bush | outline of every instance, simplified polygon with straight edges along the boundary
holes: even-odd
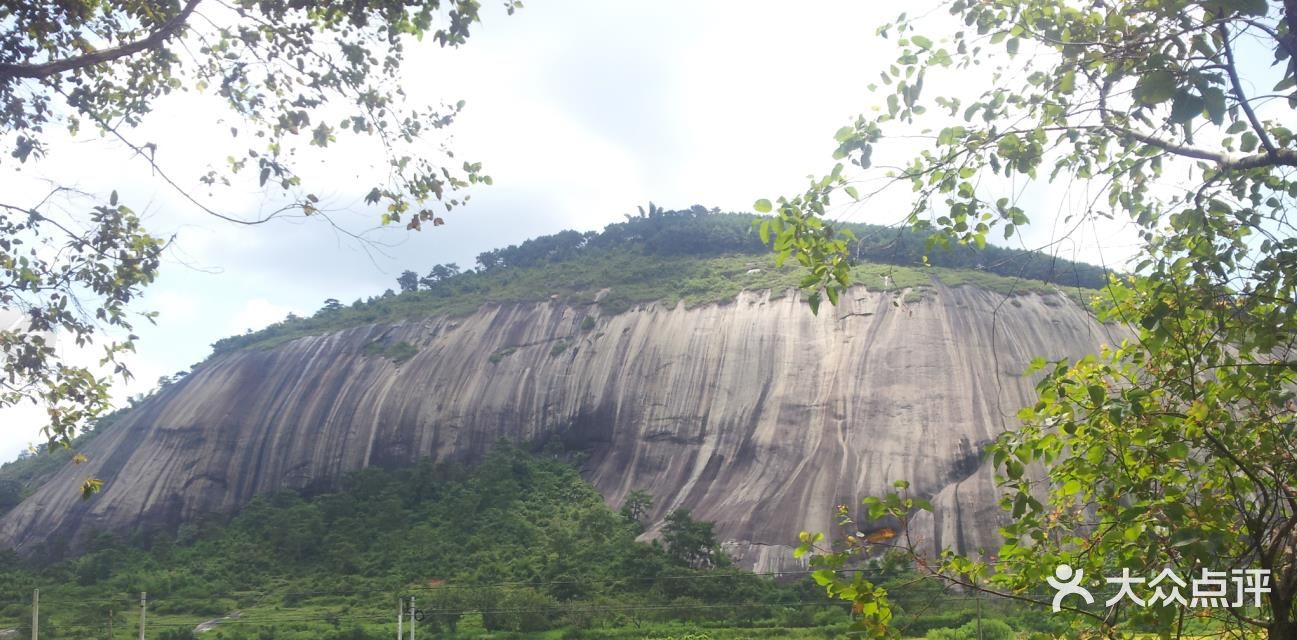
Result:
[[[924,636],[926,640],[979,640],[979,624],[975,619],[958,628],[932,629]],[[980,640],[1013,640],[1015,636],[1011,627],[1003,621],[996,619],[983,619],[980,624]]]
[[[528,588],[509,590],[492,603],[485,604],[482,612],[483,626],[490,631],[534,632],[546,630],[553,626],[552,619],[559,608],[557,603],[553,598]]]
[[[795,608],[785,608],[779,611],[777,618],[779,627],[796,628],[815,626],[816,608],[808,605]]]
[[[916,615],[913,619],[907,620],[903,617],[898,618],[897,625],[906,635],[915,637],[924,636],[928,631],[943,629],[954,629],[976,618],[976,612],[971,610],[964,610],[960,611],[948,611],[932,614]]]
[[[813,626],[820,627],[848,624],[852,622],[852,617],[844,607],[829,607],[818,612],[814,615],[813,622]]]

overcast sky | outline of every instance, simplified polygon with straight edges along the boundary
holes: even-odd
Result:
[[[394,277],[406,268],[423,273],[435,263],[454,262],[467,268],[479,252],[567,228],[596,230],[651,200],[669,209],[698,205],[745,212],[755,199],[802,191],[807,175],[832,168],[833,132],[874,103],[866,87],[894,56],[890,43],[873,37],[879,19],[904,7],[873,2],[706,2],[534,0],[511,18],[489,1],[468,45],[457,51],[443,51],[428,41],[412,51],[405,84],[413,97],[433,101],[466,99],[466,111],[452,129],[457,156],[482,162],[496,185],[474,191],[471,205],[450,215],[445,226],[413,233],[393,229],[376,236],[386,247],[367,247],[312,219],[241,228],[206,216],[150,174],[147,166],[117,144],[90,136],[57,143],[41,165],[9,185],[34,203],[43,190],[42,175],[101,194],[116,188],[156,235],[177,237],[142,307],[159,311],[158,327],[140,327],[139,355],[131,361],[138,382],[118,389],[119,397],[151,388],[157,379],[204,359],[213,340],[282,319],[287,313],[312,314],[327,297],[349,302],[395,287]],[[157,160],[188,179],[196,177],[227,128],[214,122],[221,114],[207,102],[181,98],[165,101],[136,138],[158,143]],[[362,205],[362,188],[347,180],[349,155],[336,153],[320,157],[319,176],[333,176],[336,192],[323,194],[343,225],[359,230],[376,224],[378,213]],[[9,459],[38,439],[42,411],[26,407],[0,411],[0,460]],[[1128,247],[1113,230],[1084,229],[1058,248],[1064,257],[1096,260],[1093,237],[1107,236],[1108,261]],[[852,221],[892,223],[903,217],[904,193],[847,211]],[[217,208],[253,216],[268,200],[252,192],[225,196]],[[1062,209],[1052,204],[1032,213],[1039,222],[1027,240],[1037,243],[1060,233],[1054,219]],[[945,80],[979,91],[977,77]]]

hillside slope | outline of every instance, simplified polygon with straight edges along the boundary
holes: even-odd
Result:
[[[634,488],[656,495],[654,522],[680,506],[711,522],[744,566],[772,570],[792,565],[788,549],[800,529],[832,530],[834,507],[886,489],[894,479],[909,479],[920,494],[936,495],[975,474],[978,444],[1013,424],[1013,412],[1032,397],[1030,381],[1018,375],[1032,357],[1080,356],[1113,339],[1085,310],[1060,293],[1030,293],[1008,297],[981,287],[932,284],[922,295],[855,289],[843,307],[813,317],[798,296],[745,291],[726,303],[635,305],[618,315],[601,315],[599,306],[554,300],[490,304],[470,313],[360,325],[319,335],[303,335],[266,348],[226,350],[128,413],[85,446],[89,463],[66,468],[0,520],[0,542],[27,552],[74,542],[93,530],[176,525],[201,513],[235,511],[253,496],[286,488],[325,487],[345,472],[373,465],[403,465],[420,459],[467,460],[483,455],[497,439],[534,443],[556,435],[568,446],[590,451],[583,473],[614,506]],[[990,505],[947,500],[925,539],[970,548],[993,539],[997,516]],[[106,481],[104,493],[83,503],[75,487],[90,473]]]

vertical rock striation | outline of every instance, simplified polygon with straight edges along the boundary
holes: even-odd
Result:
[[[687,309],[651,305],[583,324],[593,310],[545,302],[491,306],[463,318],[368,326],[217,357],[138,407],[87,445],[88,464],[66,468],[0,521],[0,542],[24,552],[49,539],[77,540],[89,531],[173,526],[203,513],[232,513],[255,494],[327,484],[352,469],[410,463],[420,458],[473,459],[501,439],[531,443],[553,435],[591,452],[583,473],[615,506],[634,488],[653,493],[655,522],[679,507],[712,522],[745,566],[771,571],[793,564],[788,549],[802,529],[831,531],[836,504],[857,505],[861,496],[883,492],[902,477],[920,494],[938,497],[939,512],[916,533],[928,544],[974,548],[998,527],[986,479],[977,480],[980,446],[1002,430],[1014,428],[1014,412],[1033,397],[1031,382],[1019,375],[1032,357],[1079,357],[1114,339],[1082,309],[1059,294],[1006,297],[974,287],[929,290],[924,301],[898,307],[896,295],[854,289],[844,305],[813,316],[795,295],[772,300],[768,293],[744,293],[731,303]],[[91,473],[106,481],[102,495],[80,501],[76,486]],[[405,342],[415,353],[398,364],[380,352]]]

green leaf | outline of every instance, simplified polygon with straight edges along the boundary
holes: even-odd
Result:
[[[1165,69],[1157,69],[1142,76],[1136,84],[1133,93],[1135,100],[1146,106],[1153,106],[1170,100],[1176,94],[1176,78],[1171,72]]]
[[[1106,398],[1106,391],[1104,387],[1100,385],[1095,384],[1087,386],[1087,391],[1090,398],[1094,405],[1098,406],[1103,404]]]
[[[104,483],[100,479],[91,477],[84,481],[81,488],[81,496],[82,500],[86,500],[95,495],[101,492]]]
[[[1075,71],[1070,69],[1059,78],[1058,90],[1062,93],[1069,94],[1073,92],[1075,87]]]
[[[1171,115],[1171,121],[1179,124],[1186,124],[1202,113],[1204,106],[1204,100],[1199,96],[1192,94],[1185,90],[1181,90],[1176,93],[1172,106]]]
[[[1224,92],[1215,87],[1209,87],[1202,90],[1204,105],[1210,119],[1214,124],[1219,125],[1223,123],[1227,111],[1226,98]]]
[[[1174,442],[1167,448],[1167,454],[1169,458],[1182,460],[1187,458],[1189,453],[1189,449],[1187,445],[1182,442]]]
[[[756,201],[753,206],[755,210],[760,213],[768,213],[772,211],[772,204],[770,200],[762,198]]]
[[[1240,143],[1240,150],[1248,154],[1257,148],[1259,141],[1258,136],[1251,131],[1247,131],[1241,136]]]
[[[1211,14],[1220,14],[1224,16],[1235,14],[1258,16],[1266,15],[1268,8],[1266,0],[1206,0],[1201,5]]]
[[[923,49],[928,49],[932,47],[932,42],[929,38],[919,35],[915,35],[910,38],[912,43]]]

